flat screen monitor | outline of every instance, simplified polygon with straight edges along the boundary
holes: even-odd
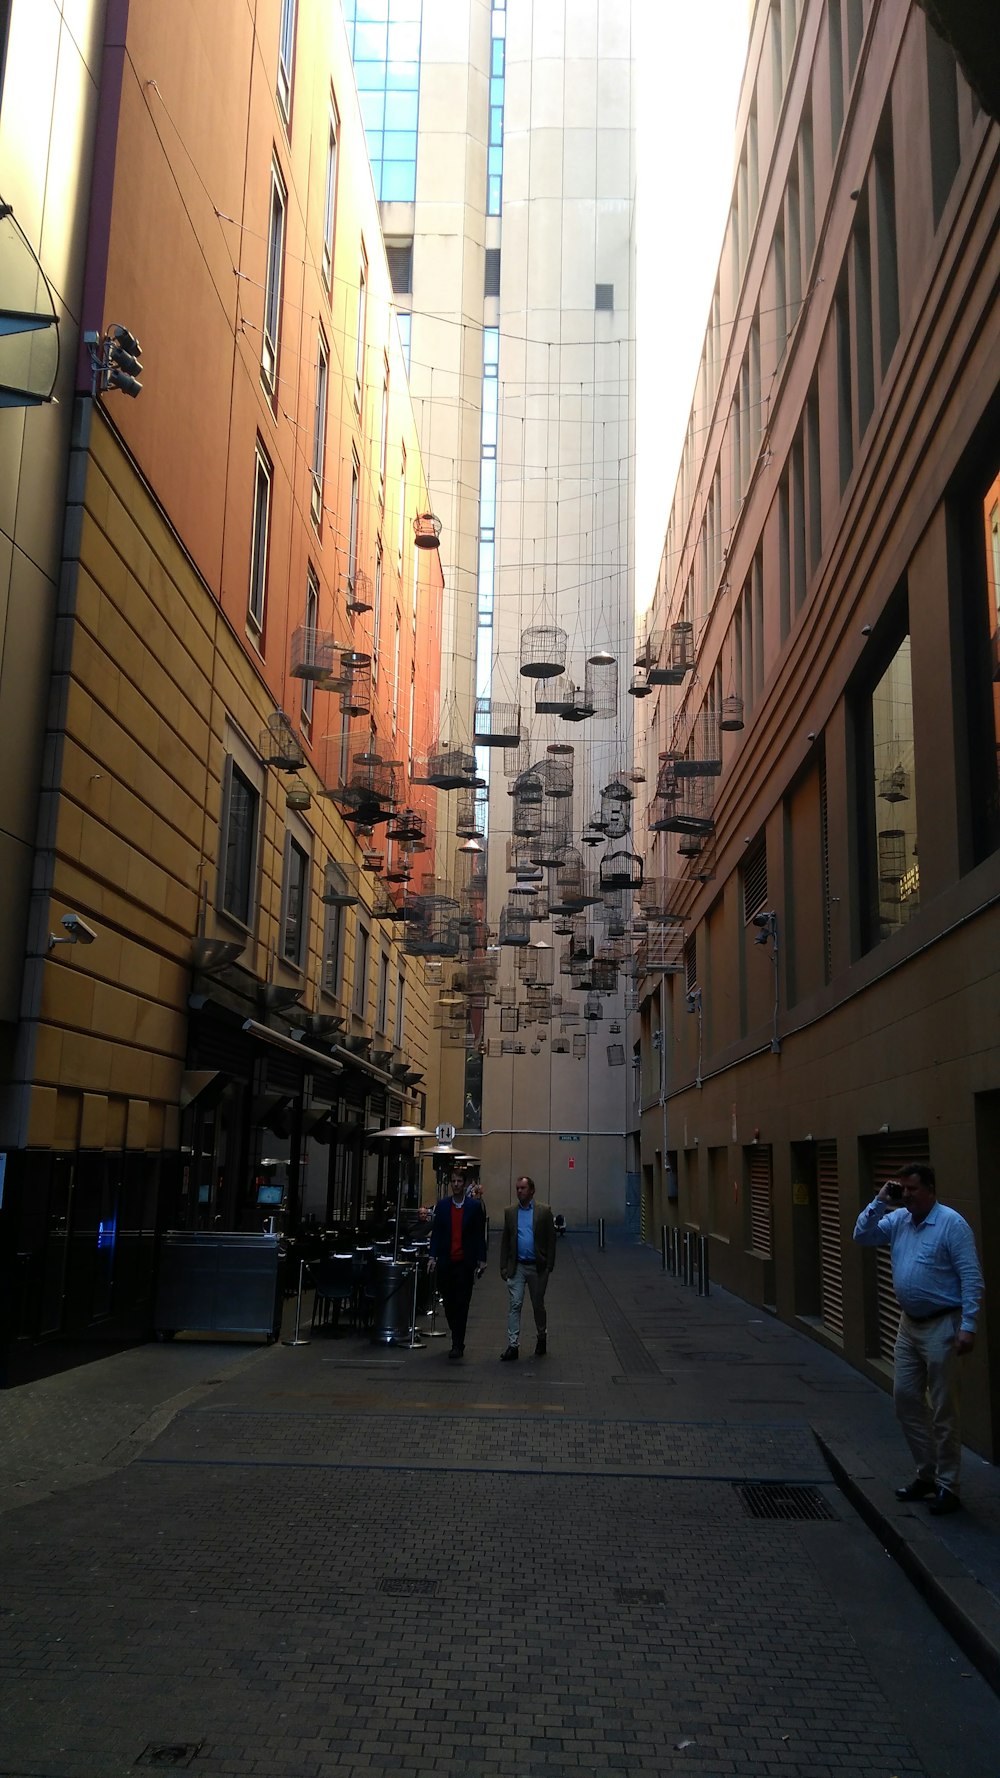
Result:
[[[270,1183],[265,1183],[258,1186],[257,1193],[257,1204],[261,1207],[280,1207],[283,1195],[283,1189],[280,1184]]]

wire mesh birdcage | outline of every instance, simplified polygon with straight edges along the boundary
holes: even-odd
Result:
[[[573,760],[562,755],[557,756],[549,752],[540,763],[538,768],[544,787],[545,795],[557,799],[572,797],[574,784]]]
[[[620,1043],[612,1043],[607,1046],[607,1058],[609,1066],[624,1066],[625,1062],[625,1053],[624,1046]]]
[[[722,769],[721,744],[718,715],[714,709],[703,709],[696,714],[690,724],[686,750],[675,760],[675,770],[679,778],[698,776],[718,776]]]
[[[519,775],[511,787],[509,794],[521,805],[541,805],[545,792],[544,780],[540,770],[533,767]]]
[[[326,905],[346,908],[357,905],[360,900],[360,868],[355,861],[330,858],[327,863],[321,900]]]
[[[510,947],[526,945],[530,942],[530,915],[517,903],[508,902],[500,911],[498,942],[501,947]]]
[[[585,665],[584,701],[590,707],[596,719],[610,719],[616,715],[618,703],[618,669],[616,661],[590,658]]]
[[[419,846],[426,840],[427,828],[427,818],[409,806],[396,811],[387,829],[387,838],[415,847]]]
[[[485,802],[480,792],[470,788],[463,788],[458,792],[455,826],[456,836],[461,839],[482,838],[485,832],[485,819],[486,813]]]
[[[264,763],[283,771],[296,771],[305,764],[304,751],[288,715],[278,708],[267,720],[267,727],[260,733],[259,751]]]
[[[346,608],[351,615],[360,615],[373,609],[373,597],[371,577],[362,569],[357,569],[352,578],[348,577]]]
[[[414,541],[416,549],[427,550],[438,550],[440,546],[440,538],[442,527],[441,520],[430,511],[414,516],[413,523]]]
[[[647,676],[652,685],[679,685],[694,666],[694,634],[693,625],[690,621],[684,620],[673,623],[669,630],[665,657],[661,660],[656,658],[649,666]]]
[[[449,957],[457,955],[460,941],[460,904],[453,897],[432,893],[418,893],[408,897],[409,913],[404,943],[407,954],[425,957]]]
[[[600,880],[602,891],[615,890],[634,890],[640,888],[643,880],[643,861],[639,855],[625,850],[611,852],[600,863]]]
[[[490,697],[476,697],[473,741],[476,746],[497,747],[512,751],[518,747],[521,739],[521,715],[519,705],[509,702],[502,702]]]
[[[307,624],[295,629],[292,636],[290,654],[290,671],[293,676],[312,681],[328,680],[334,672],[337,653],[337,644],[333,633]]]
[[[521,676],[543,680],[557,677],[565,671],[567,643],[567,633],[557,626],[538,624],[529,627],[521,632],[520,663]]]
[[[581,855],[575,848],[567,846],[556,870],[552,891],[553,907],[561,911],[578,911],[586,905],[584,886],[584,874]]]
[[[372,706],[371,661],[369,656],[354,651],[343,654],[342,661],[348,682],[340,697],[342,713],[349,717],[370,716]]]
[[[431,751],[426,758],[426,762],[418,762],[418,768],[413,774],[413,781],[428,784],[438,789],[448,791],[468,786],[476,774],[475,754],[460,746],[443,746]]]
[[[519,798],[514,798],[511,825],[513,837],[527,842],[535,839],[541,834],[543,819],[543,803],[531,801],[526,802]],[[531,853],[526,853],[525,857],[531,857]]]
[[[741,695],[731,694],[723,698],[722,702],[719,729],[728,732],[734,732],[741,731],[744,727],[744,704]]]
[[[572,1038],[572,1055],[574,1059],[586,1059],[588,1050],[587,1039],[587,1033],[575,1033]]]
[[[686,936],[683,926],[657,924],[650,927],[645,938],[639,943],[636,953],[637,967],[640,973],[659,973],[679,974],[683,972]]]
[[[529,842],[529,855],[535,864],[544,867],[557,867],[562,863],[570,840],[571,805],[567,801],[546,799],[542,812],[542,819],[539,831]]]

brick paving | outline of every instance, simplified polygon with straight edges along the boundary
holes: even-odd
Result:
[[[526,1778],[584,1772],[727,1778],[997,1778],[1000,1705],[834,1486],[815,1438],[816,1425],[886,1488],[901,1460],[889,1403],[833,1355],[721,1293],[704,1302],[660,1274],[657,1257],[631,1246],[575,1250],[567,1240],[550,1291],[550,1357],[501,1366],[505,1292],[493,1273],[476,1292],[465,1364],[449,1365],[443,1340],[415,1352],[374,1347],[350,1331],[316,1335],[308,1347],[258,1349],[200,1341],[152,1347],[0,1395],[4,1455],[0,1520],[0,1778],[112,1778],[146,1768],[296,1778],[384,1772],[460,1778]],[[834,1510],[825,1523],[760,1522],[745,1515],[734,1481],[808,1481]],[[988,1536],[997,1472],[972,1472],[966,1530]]]

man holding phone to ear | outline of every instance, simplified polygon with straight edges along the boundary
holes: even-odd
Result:
[[[853,1239],[863,1246],[889,1246],[894,1289],[902,1310],[894,1352],[894,1400],[897,1417],[918,1466],[915,1480],[895,1490],[900,1501],[929,1500],[932,1515],[948,1514],[960,1510],[959,1479],[961,1453],[958,1360],[972,1350],[983,1281],[971,1228],[960,1214],[937,1201],[934,1169],[914,1163],[902,1169],[897,1180],[888,1180],[858,1218]]]

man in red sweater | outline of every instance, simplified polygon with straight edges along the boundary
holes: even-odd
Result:
[[[465,1179],[457,1172],[452,1178],[450,1195],[439,1200],[433,1210],[428,1267],[430,1274],[439,1274],[440,1291],[452,1340],[449,1359],[456,1362],[463,1357],[467,1322],[474,1281],[483,1274],[487,1258],[485,1213],[482,1201],[467,1190]]]

